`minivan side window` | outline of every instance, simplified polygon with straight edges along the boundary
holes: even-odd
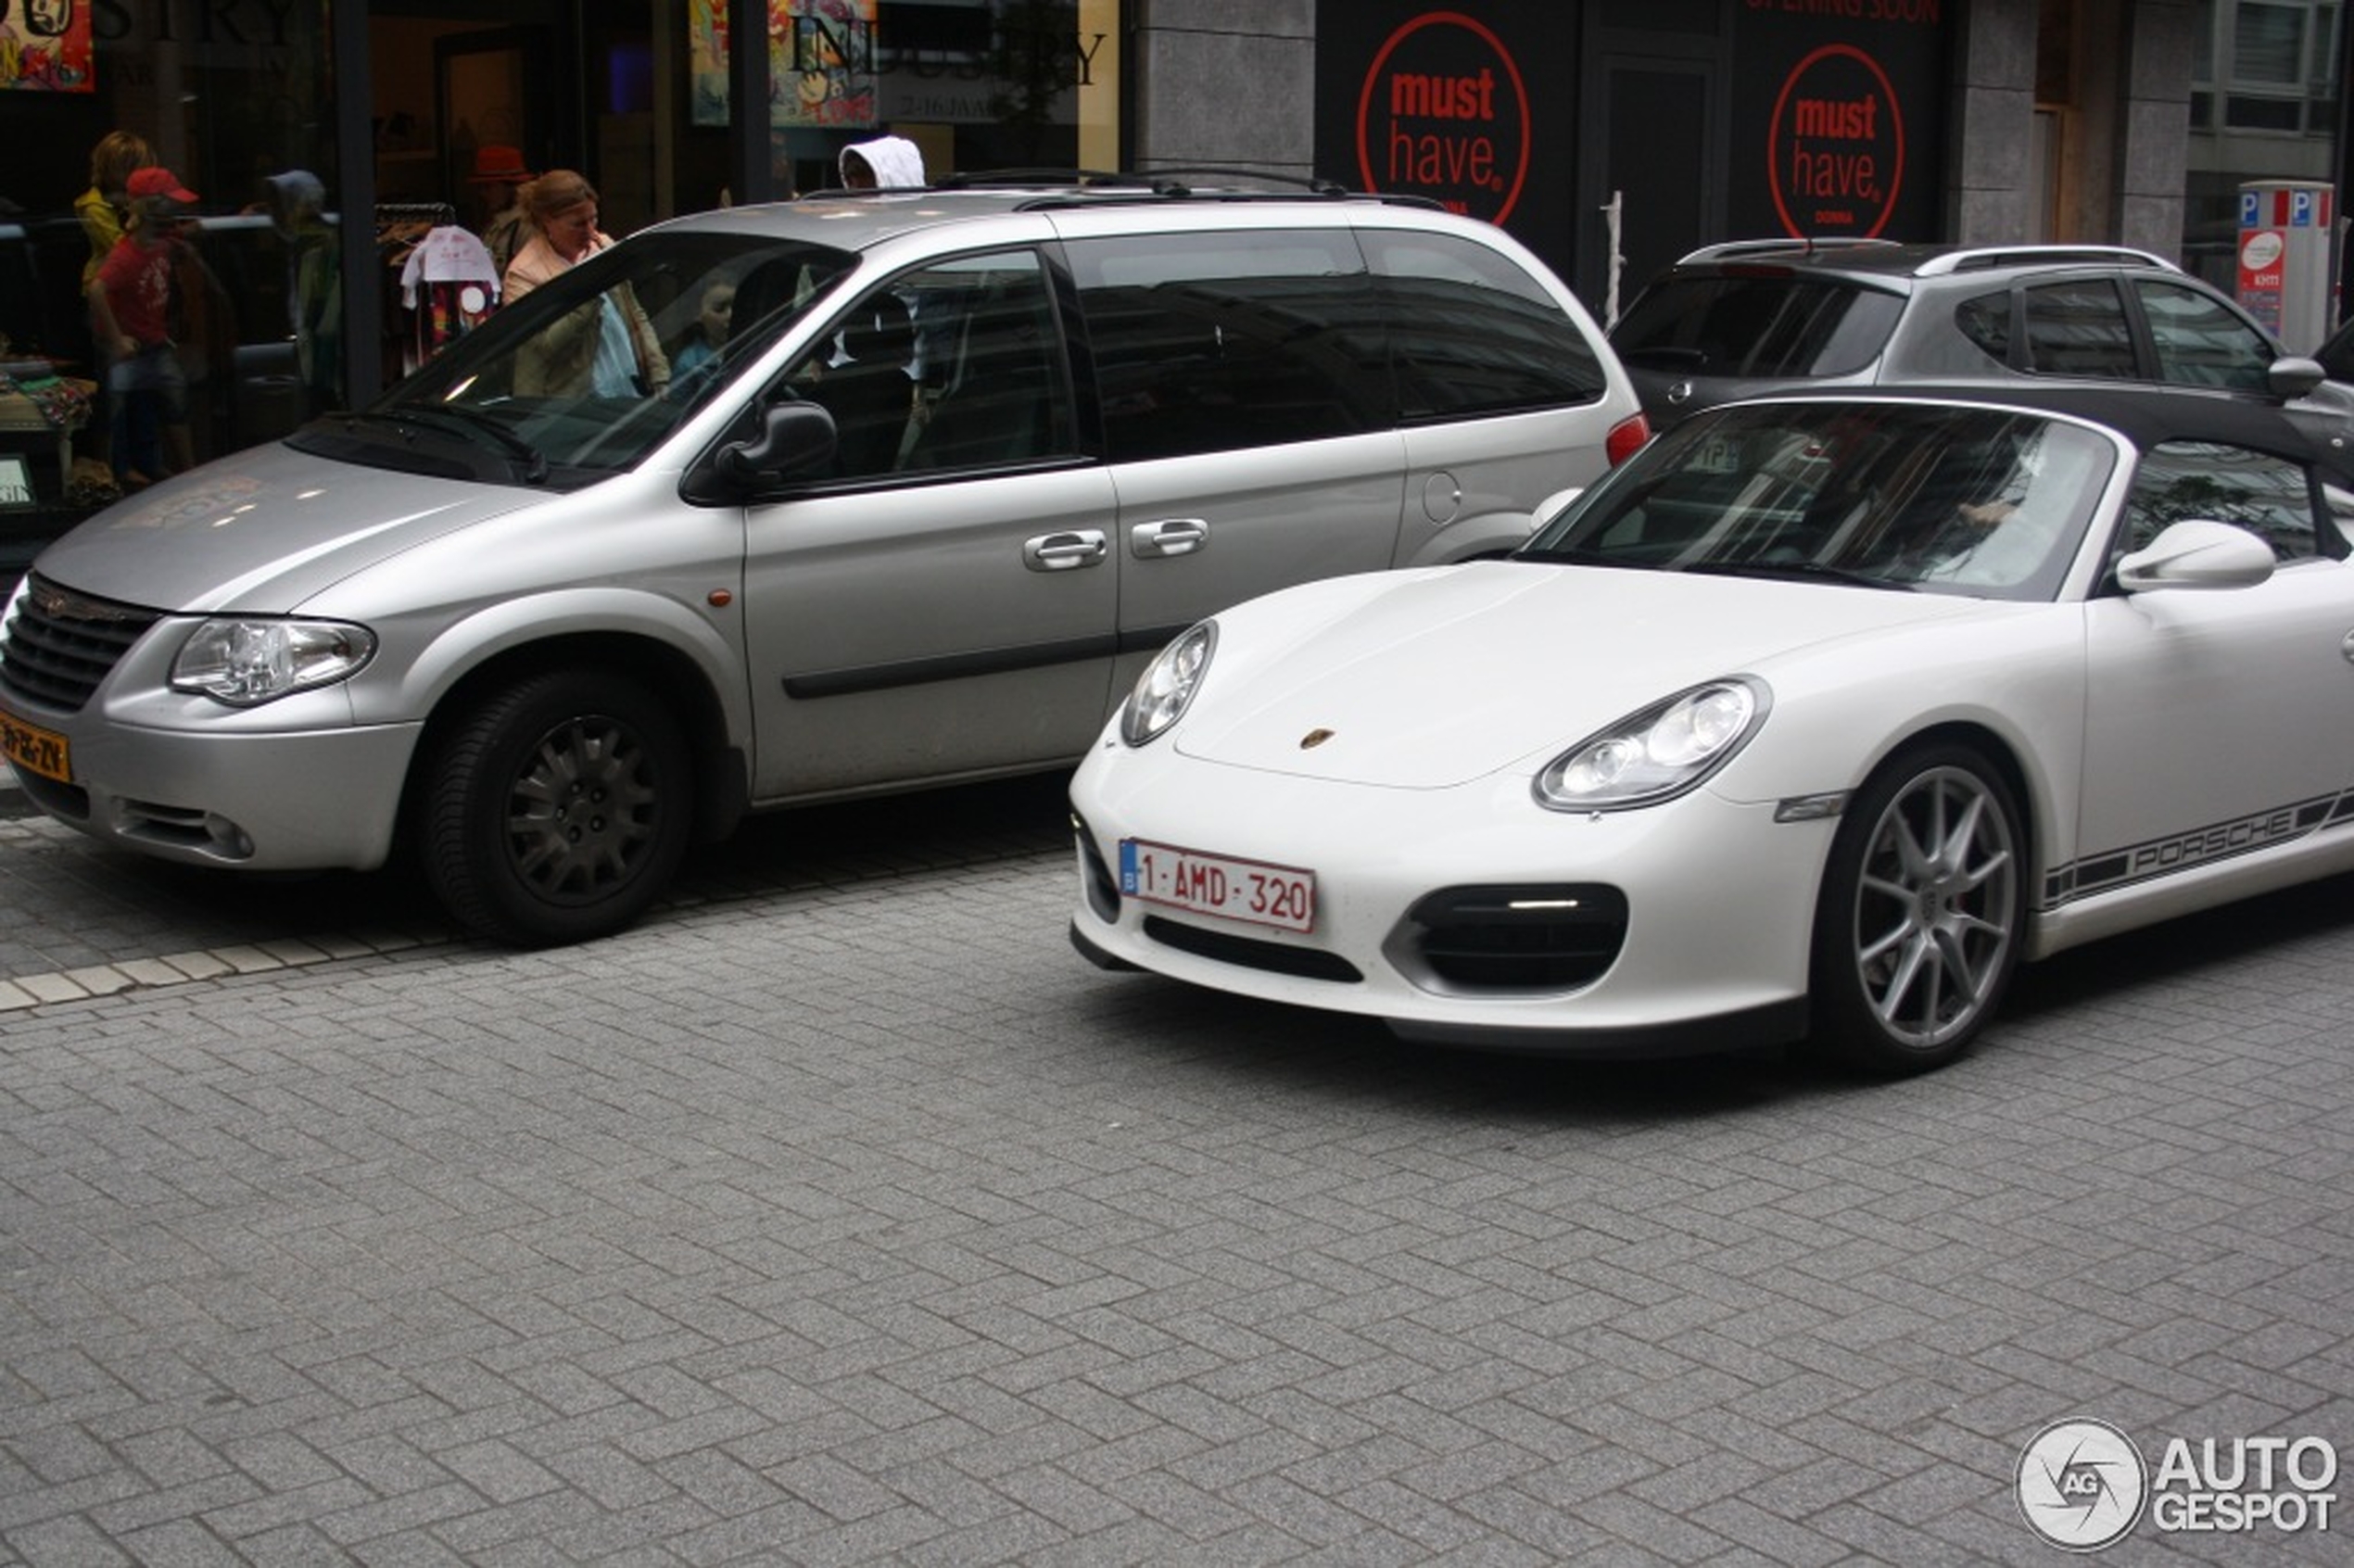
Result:
[[[2102,277],[2061,281],[2023,289],[2029,370],[2040,374],[2133,380],[2139,373],[2131,329],[2116,285]]]
[[[1390,333],[1403,420],[1428,421],[1591,402],[1604,395],[1608,380],[1588,341],[1552,297],[1511,259],[1458,234],[1366,229],[1359,236],[1382,291],[1390,302]]]
[[[784,383],[795,396],[821,404],[831,413],[837,429],[836,478],[872,478],[903,472],[995,467],[1072,454],[1077,446],[1066,356],[1043,265],[1033,251],[1018,250],[952,259],[905,273],[858,298],[835,322],[835,330],[787,371]]]
[[[2262,335],[2214,298],[2199,291],[2171,284],[2146,281],[2134,285],[2156,348],[2161,378],[2168,382],[2259,391],[2266,390],[2274,350]]]
[[[1390,427],[1395,419],[1382,314],[1356,242],[1345,230],[1171,234],[1071,241],[1067,247],[1096,372],[1108,456],[1119,462],[1183,456],[1334,437]]]

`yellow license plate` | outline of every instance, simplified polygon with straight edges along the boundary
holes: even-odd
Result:
[[[0,755],[28,771],[62,783],[72,782],[68,738],[0,711]]]

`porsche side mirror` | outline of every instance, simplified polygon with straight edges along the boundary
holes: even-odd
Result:
[[[2272,546],[2245,529],[2213,520],[2185,520],[2168,525],[2148,547],[2121,557],[2116,564],[2116,581],[2129,593],[2170,588],[2210,589],[2252,587],[2270,579],[2276,561]]]

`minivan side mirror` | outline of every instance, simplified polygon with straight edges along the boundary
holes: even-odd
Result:
[[[788,399],[772,404],[762,410],[759,430],[751,439],[726,444],[717,449],[714,460],[718,474],[734,485],[757,488],[821,470],[834,456],[839,436],[830,412],[815,402]]]
[[[2115,575],[2119,586],[2130,593],[2166,588],[2234,588],[2256,586],[2271,578],[2276,560],[2272,546],[2243,528],[2210,520],[2183,520],[2168,525],[2148,547],[2123,556],[2117,562]]]

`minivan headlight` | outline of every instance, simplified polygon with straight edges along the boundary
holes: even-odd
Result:
[[[294,692],[343,680],[362,668],[376,650],[376,637],[364,626],[335,622],[268,618],[218,618],[201,624],[183,646],[172,665],[171,683],[174,689],[206,695],[231,706],[255,706]]]
[[[1570,811],[1622,809],[1656,803],[1690,790],[1728,762],[1758,728],[1771,702],[1765,684],[1751,677],[1729,677],[1690,689],[1637,713],[1582,741],[1550,763],[1538,775],[1534,789],[1540,805]]]
[[[1119,723],[1122,739],[1133,748],[1145,745],[1175,723],[1187,707],[1200,683],[1216,645],[1216,622],[1204,621],[1188,629],[1161,651],[1143,672],[1123,706]]]

